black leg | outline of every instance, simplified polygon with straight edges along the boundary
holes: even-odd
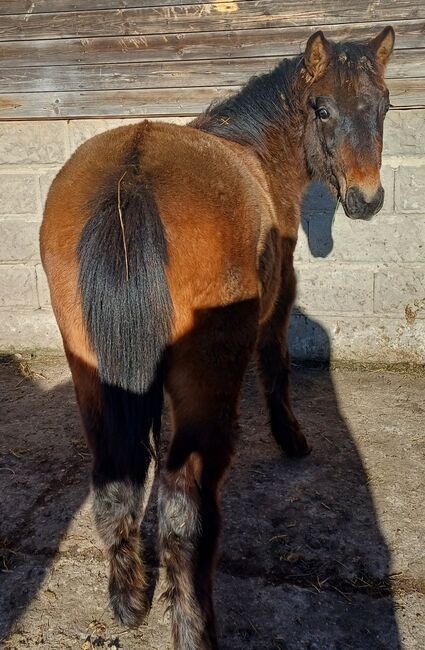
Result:
[[[286,268],[282,271],[283,279],[279,296],[272,314],[270,318],[262,327],[257,345],[258,364],[259,374],[264,388],[270,419],[272,434],[277,442],[288,456],[301,457],[312,451],[293,412],[290,399],[290,362],[288,350],[288,328],[293,299],[295,295],[295,277],[293,269]]]

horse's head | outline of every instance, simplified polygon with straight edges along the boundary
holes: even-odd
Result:
[[[306,83],[306,99],[307,121],[305,136],[305,148],[309,169],[313,177],[321,179],[337,191],[347,216],[354,219],[369,219],[382,208],[384,193],[380,180],[380,173],[384,118],[389,106],[389,94],[384,81],[384,71],[394,45],[394,30],[387,26],[378,36],[365,43],[334,43],[326,39],[321,31],[312,35],[307,44],[303,60],[302,76]]]

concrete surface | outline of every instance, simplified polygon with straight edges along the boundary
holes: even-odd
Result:
[[[251,372],[246,380],[241,407],[242,430],[237,456],[224,493],[224,528],[216,587],[216,603],[222,650],[422,650],[425,646],[424,402],[425,380],[424,375],[346,370],[310,370],[299,368],[294,371],[295,408],[314,448],[311,456],[298,463],[283,458],[269,436],[263,404]],[[63,358],[20,359],[1,364],[0,516],[0,636],[3,650],[39,649],[58,650],[74,649],[170,650],[168,622],[159,599],[161,576],[157,585],[148,624],[133,632],[113,624],[107,606],[105,561],[91,521],[89,509],[89,457],[82,439],[68,371]],[[155,521],[152,497],[142,537],[151,539]],[[147,544],[153,580],[157,575],[153,541]]]
[[[326,348],[320,327],[331,341],[333,358],[393,363],[400,362],[422,363],[425,355],[425,191],[425,109],[390,110],[385,122],[382,182],[386,193],[383,209],[370,223],[348,220],[340,206],[335,216],[335,202],[321,186],[312,187],[303,204],[301,228],[295,257],[299,283],[298,307],[304,313],[294,315],[292,353],[299,359],[326,358]],[[61,349],[61,341],[50,306],[49,292],[39,258],[38,233],[45,199],[50,183],[67,158],[84,141],[95,134],[139,119],[82,119],[84,120],[14,121],[0,123],[0,317],[3,325],[0,329],[0,349]],[[183,123],[190,118],[175,117],[169,121]]]

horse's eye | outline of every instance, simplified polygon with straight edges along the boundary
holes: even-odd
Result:
[[[326,108],[322,107],[323,108],[319,108],[316,112],[317,117],[318,116],[320,120],[325,121],[329,119],[330,115],[329,111]]]

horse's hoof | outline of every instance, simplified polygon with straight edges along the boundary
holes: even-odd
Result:
[[[291,458],[302,458],[309,455],[312,451],[312,447],[307,440],[303,434],[299,433],[296,437],[293,438],[289,441],[285,441],[285,444],[283,445],[283,449],[286,455]]]
[[[113,594],[110,598],[110,603],[115,619],[122,625],[126,627],[137,627],[143,623],[149,612],[149,603],[145,593],[135,589],[134,590]]]

